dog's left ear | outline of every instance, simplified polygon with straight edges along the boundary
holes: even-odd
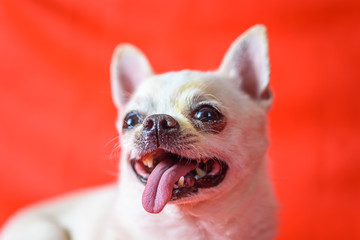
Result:
[[[110,70],[111,78],[111,86],[113,101],[115,106],[119,109],[121,109],[123,105],[127,103],[132,94],[140,83],[142,81],[146,78],[151,76],[153,73],[152,69],[145,55],[138,49],[134,46],[130,44],[120,44],[115,49],[112,57]]]
[[[234,41],[225,55],[220,67],[219,71],[228,75],[232,78],[236,80],[240,88],[252,98],[256,101],[267,111],[270,109],[272,102],[272,95],[268,85],[269,85],[269,67],[268,48],[266,30],[265,26],[261,25],[255,25]]]

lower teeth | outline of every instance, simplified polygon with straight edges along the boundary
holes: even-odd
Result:
[[[179,186],[183,186],[184,184],[184,176],[181,176],[179,180],[178,179],[178,184]]]
[[[195,177],[197,180],[205,176],[206,174],[206,172],[200,168],[196,168],[196,170],[195,170],[197,174]]]

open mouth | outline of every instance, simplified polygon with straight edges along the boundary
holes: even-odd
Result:
[[[144,209],[151,213],[158,213],[163,209],[167,202],[180,199],[197,193],[199,188],[211,188],[216,186],[223,181],[229,166],[223,161],[214,158],[192,159],[168,152],[162,149],[158,149],[146,154],[139,159],[131,159],[131,165],[133,169],[140,181],[146,184],[142,199]]]

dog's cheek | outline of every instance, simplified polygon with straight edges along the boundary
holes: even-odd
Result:
[[[131,130],[129,131],[123,131],[120,135],[121,151],[125,151],[125,152],[129,153],[133,151],[135,147],[134,143],[136,138],[135,139],[136,132],[135,132]]]

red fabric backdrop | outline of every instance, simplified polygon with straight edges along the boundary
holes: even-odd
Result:
[[[271,160],[271,170],[276,191],[281,207],[278,239],[360,239],[360,156],[359,152],[360,120],[360,103],[358,96],[360,85],[360,2],[355,0],[326,0],[222,1],[218,0],[189,1],[176,1],[154,0],[150,1],[112,0],[93,1],[67,0],[18,1],[1,0],[0,8],[0,224],[19,207],[34,201],[86,186],[113,181],[116,176],[116,157],[110,157],[116,134],[114,126],[115,110],[111,103],[108,68],[112,51],[118,42],[130,42],[140,47],[148,56],[156,72],[187,68],[208,70],[216,68],[229,44],[241,33],[255,23],[265,23],[268,28],[272,68],[271,85],[275,95],[275,103],[270,115],[270,135],[272,142],[269,153]]]

